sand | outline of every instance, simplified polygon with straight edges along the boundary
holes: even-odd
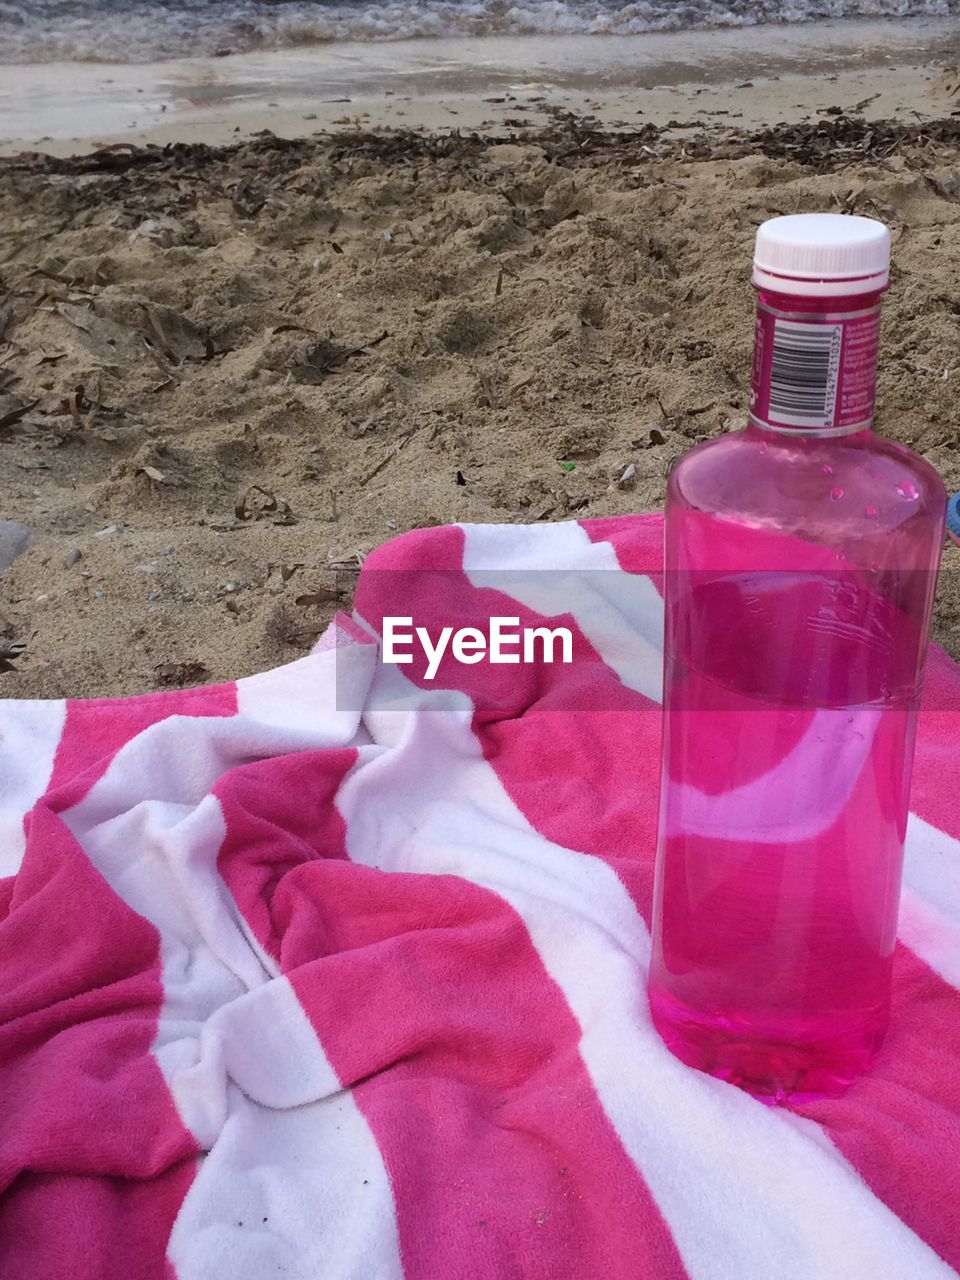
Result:
[[[267,135],[235,146],[106,151],[89,160],[20,159],[0,167],[0,513],[40,535],[0,578],[0,687],[3,696],[109,695],[236,677],[302,655],[338,605],[348,605],[352,576],[370,549],[403,530],[451,521],[546,521],[652,509],[661,504],[668,467],[695,441],[743,422],[753,330],[748,265],[755,224],[771,215],[828,208],[881,216],[894,228],[896,265],[886,313],[879,394],[880,428],[923,453],[960,489],[957,400],[960,311],[960,120],[950,117],[955,77],[949,70],[930,81],[946,121],[936,126],[881,125],[826,113],[800,129],[732,131],[724,122],[663,131],[635,119],[630,133],[557,118],[546,130],[512,128],[512,136],[368,135],[356,129],[290,142]],[[949,548],[936,622],[937,639],[960,654],[960,551]]]
[[[801,119],[834,106],[872,118],[934,119],[955,105],[944,96],[941,73],[960,59],[960,32],[955,18],[896,21],[852,21],[609,37],[505,37],[338,44],[129,66],[87,63],[0,68],[0,155],[35,147],[61,156],[87,148],[94,142],[229,142],[266,128],[286,138],[347,126],[504,131],[544,125],[555,108],[587,114],[606,125],[624,127],[642,119],[661,126],[672,119],[705,123],[729,120],[748,128]]]

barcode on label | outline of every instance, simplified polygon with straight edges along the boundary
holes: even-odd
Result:
[[[771,421],[791,426],[821,428],[833,426],[842,338],[842,324],[813,324],[779,319],[775,321],[769,396],[769,416]]]

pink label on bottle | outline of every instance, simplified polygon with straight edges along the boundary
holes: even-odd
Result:
[[[868,425],[873,419],[880,320],[880,306],[865,311],[830,314],[786,313],[760,304],[757,311],[755,352],[750,414],[759,425],[800,430],[846,429]]]

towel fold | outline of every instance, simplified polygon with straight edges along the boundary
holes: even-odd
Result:
[[[448,527],[404,535],[370,556],[358,582],[354,618],[339,616],[308,658],[229,685],[122,700],[0,703],[0,1017],[0,1277],[39,1280],[682,1280],[942,1280],[960,1269],[960,992],[960,668],[933,650],[916,759],[890,1034],[873,1070],[839,1099],[774,1110],[675,1061],[652,1030],[645,993],[659,770],[661,629],[659,517],[635,517],[555,525]],[[429,630],[485,625],[493,615],[571,632],[574,663],[464,664],[447,652],[430,680],[423,661],[385,665],[377,652],[385,617],[406,616]]]

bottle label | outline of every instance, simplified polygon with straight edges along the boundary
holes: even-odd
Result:
[[[880,306],[865,311],[819,314],[783,312],[760,303],[757,310],[755,351],[750,416],[758,425],[797,430],[843,430],[868,426],[873,419],[880,320]]]

